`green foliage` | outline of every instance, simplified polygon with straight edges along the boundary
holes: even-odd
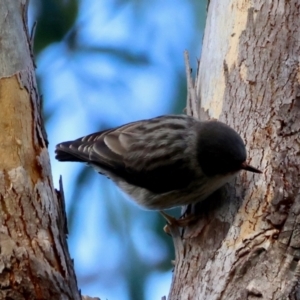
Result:
[[[49,44],[61,41],[74,26],[78,15],[78,2],[75,0],[46,0],[38,2],[38,25],[36,30],[35,43],[35,53],[39,53],[43,49],[49,45]]]

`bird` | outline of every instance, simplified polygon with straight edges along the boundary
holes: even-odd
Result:
[[[114,128],[90,134],[72,141],[62,142],[56,146],[56,159],[60,161],[83,162],[93,167],[96,171],[112,180],[139,205],[150,210],[163,210],[195,203],[202,201],[237,175],[239,171],[244,170],[256,173],[262,172],[246,163],[247,155],[245,145],[239,134],[229,126],[217,120],[200,121],[190,116],[183,115],[166,115],[130,123]]]

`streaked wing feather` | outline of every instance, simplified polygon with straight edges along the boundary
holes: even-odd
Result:
[[[82,161],[97,165],[107,170],[131,184],[145,188],[156,193],[163,193],[186,187],[191,181],[195,175],[191,169],[188,158],[184,153],[187,146],[185,136],[187,133],[188,122],[185,116],[169,116],[169,118],[163,117],[163,123],[161,117],[153,119],[131,123],[117,128],[93,134],[77,140],[60,144],[57,150],[57,159],[65,158],[60,152],[67,152],[70,156],[74,156]]]

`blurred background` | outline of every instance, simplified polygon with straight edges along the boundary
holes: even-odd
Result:
[[[29,29],[36,20],[35,51],[39,89],[43,99],[43,108],[48,136],[54,184],[58,187],[59,175],[63,176],[69,231],[68,243],[72,258],[74,258],[78,284],[83,294],[110,300],[156,300],[168,294],[172,276],[172,266],[171,261],[174,257],[172,239],[163,232],[164,220],[158,212],[146,211],[135,205],[108,179],[95,173],[92,169],[78,163],[59,163],[54,158],[54,148],[57,143],[136,120],[172,113],[182,113],[185,107],[186,95],[186,85],[183,52],[186,48],[189,52],[191,62],[194,72],[200,55],[202,38],[205,21],[207,3],[203,0],[126,0],[31,0],[29,10]]]

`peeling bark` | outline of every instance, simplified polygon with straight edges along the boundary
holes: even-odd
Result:
[[[211,0],[209,8],[199,73],[197,80],[197,93],[201,101],[200,119],[215,118],[227,123],[238,131],[246,143],[248,152],[248,159],[252,165],[263,170],[264,174],[260,175],[241,172],[237,179],[210,197],[205,203],[201,203],[194,208],[200,214],[197,223],[187,228],[180,234],[176,228],[171,229],[175,246],[176,262],[171,290],[168,299],[176,300],[183,299],[225,299],[300,299],[300,137],[300,4],[299,0],[283,1],[265,1]]]
[[[46,139],[43,133],[43,124],[40,112],[39,98],[35,79],[30,40],[27,28],[27,1],[20,1],[3,0],[0,5],[0,99],[1,103],[0,116],[0,282],[0,299],[80,299],[72,262],[69,256],[66,240],[66,225],[61,194],[54,190]]]

